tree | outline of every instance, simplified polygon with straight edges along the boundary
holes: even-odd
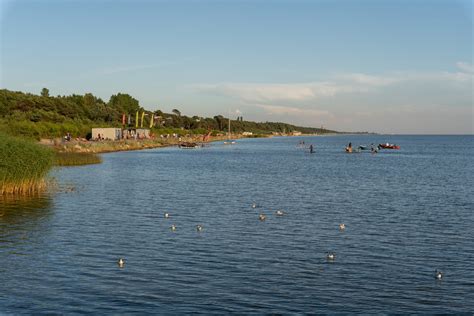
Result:
[[[128,94],[123,94],[119,93],[116,95],[112,95],[110,99],[108,104],[112,107],[123,113],[132,114],[136,112],[136,111],[140,111],[139,101],[135,99],[131,96]]]
[[[217,115],[219,116],[214,116],[214,120],[216,121],[218,129],[221,130],[223,130],[223,128],[225,125],[224,117],[221,115]]]
[[[96,103],[96,98],[90,93],[86,93],[83,98],[84,106],[87,108],[92,108]]]
[[[49,90],[47,88],[43,88],[41,91],[41,96],[45,97],[49,97]]]
[[[173,109],[172,112],[173,113],[178,116],[181,116],[181,112],[179,110],[175,109]]]

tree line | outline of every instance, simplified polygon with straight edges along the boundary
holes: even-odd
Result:
[[[219,115],[212,117],[188,116],[184,115],[177,109],[173,109],[171,113],[165,113],[161,110],[147,111],[140,105],[138,100],[125,93],[113,94],[107,102],[89,92],[83,95],[74,94],[67,96],[51,96],[48,89],[43,88],[39,95],[4,89],[0,89],[0,129],[11,134],[34,138],[49,137],[59,137],[68,132],[77,137],[85,137],[92,127],[104,126],[111,127],[122,127],[124,113],[127,117],[126,125],[136,126],[136,113],[140,113],[140,118],[143,118],[142,113],[146,111],[148,120],[153,119],[153,130],[157,133],[164,129],[174,129],[204,133],[211,130],[217,132],[227,132],[229,118]],[[279,122],[257,122],[245,121],[241,116],[231,120],[233,134],[246,131],[260,134],[279,133],[298,131],[305,133],[334,133],[334,131],[319,128],[301,127]],[[149,127],[148,123],[144,125]]]

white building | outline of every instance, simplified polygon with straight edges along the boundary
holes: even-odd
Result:
[[[92,128],[92,140],[120,140],[122,137],[122,130],[119,128]]]

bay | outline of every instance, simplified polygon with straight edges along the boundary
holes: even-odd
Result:
[[[267,139],[242,139],[232,146],[214,143],[207,147],[194,150],[171,148],[103,154],[103,164],[55,169],[52,174],[59,186],[58,192],[30,198],[0,199],[0,312],[8,314],[97,314],[282,313],[467,313],[474,311],[474,286],[473,190],[473,136],[344,135],[320,137],[278,137]],[[382,150],[378,153],[345,154],[344,148],[351,141],[353,145],[390,142],[401,145],[401,150]],[[300,141],[316,146],[314,154],[298,145]],[[326,252],[336,252],[333,263],[326,260]],[[442,280],[435,280],[435,269],[445,272]],[[115,261],[125,257],[125,267],[120,269]],[[284,210],[285,216],[275,216],[276,210]],[[266,221],[259,221],[258,214],[266,214]],[[343,232],[338,229],[340,223],[347,225]],[[198,232],[195,225],[203,225],[203,230]]]

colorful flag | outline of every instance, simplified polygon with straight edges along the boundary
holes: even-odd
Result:
[[[126,118],[126,114],[124,114],[126,113],[122,114],[122,125],[125,125]]]
[[[143,124],[144,120],[145,112],[142,112],[141,121],[141,128],[143,128]]]
[[[154,123],[154,115],[152,112],[150,115],[150,129],[153,127]]]
[[[137,110],[136,115],[136,123],[135,121],[136,125],[135,123],[137,129],[138,127],[139,113]]]

